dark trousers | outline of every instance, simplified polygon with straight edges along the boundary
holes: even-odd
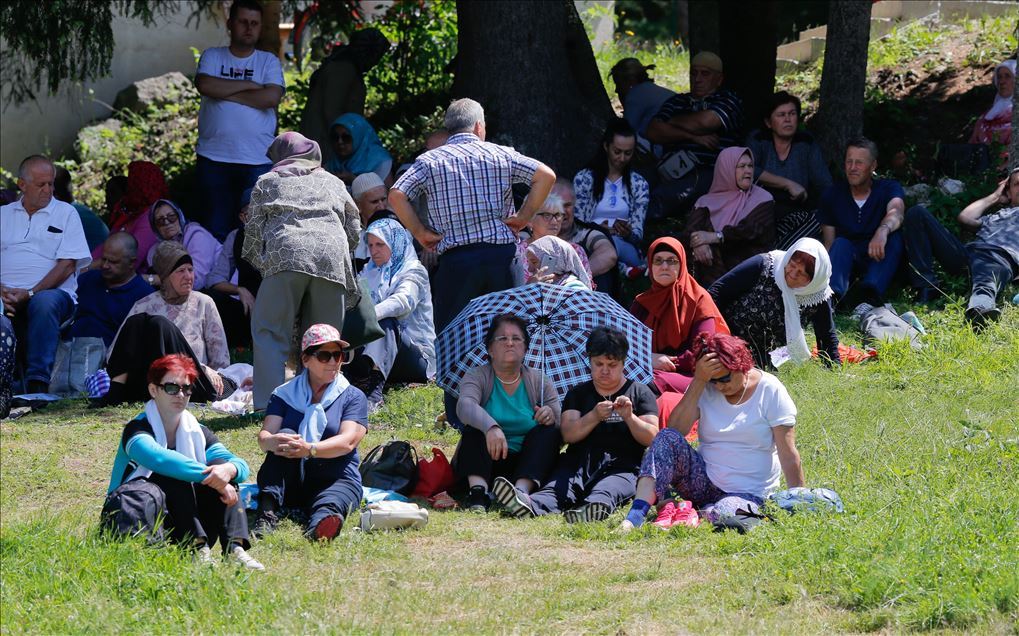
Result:
[[[1008,252],[1001,248],[981,242],[973,242],[966,246],[972,280],[971,296],[988,296],[995,300],[1012,279],[1019,277],[1019,262],[1012,258]]]
[[[939,284],[934,268],[935,260],[950,274],[955,275],[963,273],[966,269],[968,258],[965,247],[958,237],[949,232],[928,210],[919,205],[911,208],[906,212],[903,224],[902,233],[909,264],[911,285],[917,289],[935,288]]]
[[[841,300],[849,290],[851,277],[858,271],[861,275],[858,284],[866,289],[862,297],[872,300],[882,300],[900,266],[904,250],[902,232],[896,231],[889,235],[885,247],[885,257],[880,261],[873,261],[868,254],[869,239],[853,240],[843,237],[836,238],[829,251],[832,268],[830,287]]]
[[[155,484],[164,492],[168,515],[163,524],[170,530],[171,541],[185,542],[191,539],[202,541],[211,547],[218,539],[224,552],[230,541],[234,540],[245,548],[249,548],[247,519],[243,504],[240,500],[229,507],[221,501],[219,493],[214,489],[199,483],[185,482],[154,473],[146,479]]]
[[[221,318],[228,343],[229,348],[250,347],[252,343],[251,324],[250,314],[245,313],[243,305],[240,300],[235,298],[229,294],[210,288],[202,291],[213,299]]]
[[[465,426],[451,464],[458,479],[464,480],[471,475],[482,477],[490,487],[493,480],[500,476],[514,482],[519,479],[530,479],[540,486],[545,480],[555,463],[562,441],[559,429],[553,426],[536,425],[525,437],[519,452],[510,452],[505,460],[493,460],[487,448],[486,435],[478,429]]]
[[[197,155],[196,176],[200,198],[205,215],[201,222],[220,242],[224,241],[228,233],[239,226],[240,197],[245,190],[253,187],[259,176],[269,171],[272,166],[271,162],[255,165],[228,163],[216,161]]]
[[[344,375],[353,383],[368,380],[372,367],[377,367],[387,382],[428,382],[428,364],[417,344],[410,340],[394,318],[387,318],[379,321],[384,333],[383,337],[357,350],[355,357],[344,369]]]
[[[666,218],[671,218],[682,222],[692,207],[696,199],[708,192],[712,183],[714,164],[703,166],[697,166],[678,180],[662,180],[651,190],[647,216],[647,220],[658,220]]]
[[[637,464],[625,471],[621,465],[614,469],[611,464],[590,472],[587,466],[589,458],[578,460],[567,455],[563,456],[546,485],[530,495],[532,506],[536,515],[554,514],[590,503],[603,503],[613,510],[635,496]]]
[[[199,372],[192,396],[192,402],[209,402],[221,399],[236,390],[236,386],[232,380],[223,376],[224,390],[222,394],[217,393],[186,339],[174,323],[165,317],[146,314],[137,314],[128,318],[122,326],[113,349],[110,353],[107,365],[107,371],[111,378],[126,373],[127,377],[122,401],[145,401],[149,400],[147,374],[152,362],[168,354],[182,354],[191,358]]]
[[[338,516],[345,520],[351,512],[359,508],[363,493],[360,479],[348,474],[345,470],[346,463],[332,459],[294,459],[282,457],[269,452],[257,475],[260,497],[270,496],[275,502],[277,507],[299,508],[309,517],[308,528],[313,529],[327,516]]]

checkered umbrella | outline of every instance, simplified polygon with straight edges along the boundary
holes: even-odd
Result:
[[[535,283],[481,296],[472,300],[438,336],[438,386],[456,395],[462,378],[469,369],[488,363],[487,349],[484,344],[484,336],[494,316],[507,313],[516,315],[527,320],[531,343],[524,360],[524,365],[542,370],[553,382],[562,400],[570,388],[591,378],[585,349],[588,336],[592,329],[599,326],[611,327],[622,332],[629,342],[629,353],[624,365],[624,376],[638,382],[649,383],[653,380],[651,362],[651,331],[607,294],[542,283]]]

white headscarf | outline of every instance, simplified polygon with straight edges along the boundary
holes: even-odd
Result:
[[[176,435],[175,451],[201,464],[206,464],[205,443],[205,437],[197,420],[187,409],[182,412]],[[167,437],[164,425],[154,400],[149,400],[145,405],[144,413],[148,422],[152,427],[155,439],[158,445],[163,448],[167,448]],[[124,482],[151,476],[152,470],[139,464]]]
[[[811,358],[811,352],[807,345],[801,324],[800,313],[801,309],[818,305],[828,300],[833,293],[829,285],[832,269],[828,253],[820,242],[811,238],[801,238],[785,251],[777,250],[770,252],[773,260],[773,274],[774,280],[782,294],[785,318],[786,343],[791,359],[797,362],[802,362]],[[785,279],[784,271],[786,266],[797,251],[814,257],[814,275],[809,284],[799,288],[790,288]]]
[[[363,276],[366,278],[373,302],[377,304],[389,296],[390,289],[399,281],[401,275],[419,261],[413,246],[412,235],[397,221],[389,217],[372,222],[365,231],[366,235],[370,234],[382,241],[391,249],[391,255],[389,261],[378,267],[371,259],[363,270]]]
[[[990,121],[996,119],[1006,113],[1010,113],[1013,107],[1013,96],[1003,97],[996,92],[994,102],[992,106],[983,117],[985,120]],[[999,69],[1003,67],[1009,69],[1014,77],[1016,73],[1016,60],[1010,58],[994,68],[993,82],[995,89],[998,89],[998,83],[997,74]]]

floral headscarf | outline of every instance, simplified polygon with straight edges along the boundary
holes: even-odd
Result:
[[[401,275],[419,261],[414,249],[411,234],[397,221],[389,217],[372,222],[364,232],[384,241],[391,251],[391,256],[388,262],[380,266],[375,265],[374,261],[369,260],[362,273],[367,279],[373,301],[377,303],[388,297],[390,291]]]

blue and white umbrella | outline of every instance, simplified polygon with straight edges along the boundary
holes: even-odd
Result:
[[[553,382],[561,400],[570,388],[590,379],[590,368],[586,353],[586,343],[592,329],[601,326],[617,329],[625,335],[629,343],[629,351],[624,366],[624,376],[641,384],[653,381],[651,361],[651,331],[607,294],[542,283],[535,283],[489,294],[473,299],[440,334],[437,341],[438,361],[437,385],[458,396],[460,381],[470,369],[488,363],[488,355],[483,338],[495,315],[512,314],[526,320],[531,341],[524,359],[524,365],[543,371]]]

